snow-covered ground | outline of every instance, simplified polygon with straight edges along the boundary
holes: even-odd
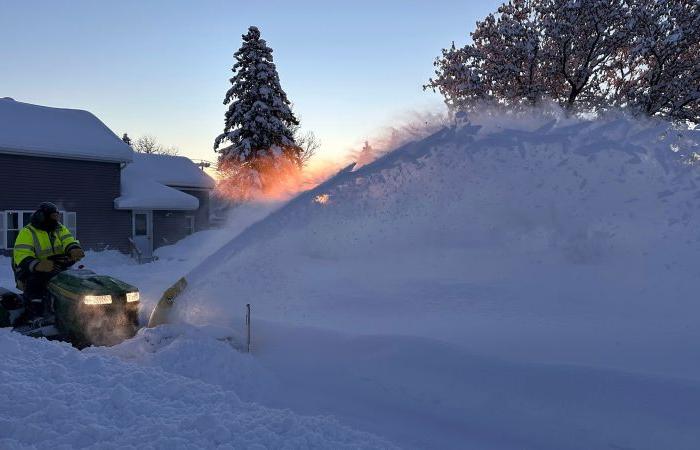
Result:
[[[80,353],[64,345],[0,333],[0,343],[12,357],[0,367],[0,381],[17,387],[0,409],[0,436],[7,445],[48,444],[21,426],[49,422],[45,436],[69,425],[31,412],[15,414],[9,405],[25,397],[74,410],[86,425],[60,443],[95,443],[94,436],[116,445],[147,442],[209,446],[225,441],[241,448],[254,442],[238,435],[249,425],[266,437],[257,442],[266,447],[384,447],[392,443],[403,448],[544,449],[695,449],[700,441],[700,332],[695,282],[700,278],[698,224],[700,199],[698,168],[683,162],[699,145],[698,131],[680,132],[658,122],[641,122],[618,116],[590,121],[533,114],[523,117],[486,114],[472,117],[472,126],[445,130],[397,150],[355,171],[350,168],[264,217],[272,207],[240,210],[227,229],[198,234],[161,252],[159,261],[139,267],[118,254],[90,254],[85,264],[139,286],[143,291],[144,321],[163,289],[185,273],[190,284],[177,303],[174,325],[143,330],[133,339],[113,348],[91,348]],[[253,355],[241,354],[244,304],[253,307]],[[135,416],[122,414],[116,397],[133,400]],[[133,431],[134,438],[113,434],[114,426]],[[28,376],[32,368],[57,375]],[[9,278],[9,271],[0,273],[0,285]]]
[[[330,417],[303,417],[287,410],[271,409],[260,405],[242,401],[232,389],[215,385],[153,366],[127,361],[95,351],[79,352],[66,344],[35,341],[6,330],[0,330],[0,349],[4,358],[0,375],[3,385],[0,410],[0,447],[4,449],[26,448],[59,449],[88,448],[102,449],[151,448],[166,449],[177,448],[383,448],[390,444],[368,434],[351,430]],[[169,357],[178,359],[197,358],[200,351],[242,361],[241,365],[251,364],[250,357],[238,353],[225,343],[212,339],[200,339],[197,347],[184,347],[179,343],[173,344],[179,351]]]

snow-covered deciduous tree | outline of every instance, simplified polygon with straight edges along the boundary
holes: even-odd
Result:
[[[541,61],[541,32],[538,28],[537,12],[529,0],[514,0],[499,7],[497,15],[489,14],[484,21],[478,22],[475,30],[472,34],[473,44],[480,58],[479,71],[481,79],[492,96],[500,102],[508,104],[537,104],[545,91],[544,76]]]
[[[538,6],[543,36],[542,44],[544,74],[548,82],[547,95],[568,109],[580,105],[586,109],[596,109],[607,104],[610,86],[606,77],[608,71],[630,38],[624,25],[630,13],[623,0],[543,0],[538,2]]]
[[[230,81],[232,86],[225,95],[224,104],[229,105],[225,118],[224,132],[215,139],[214,148],[219,154],[219,165],[225,169],[229,166],[243,166],[261,172],[264,166],[290,162],[299,165],[301,150],[294,139],[293,127],[299,124],[291,109],[289,101],[281,86],[277,70],[273,61],[272,50],[262,38],[258,27],[251,26],[243,37],[242,47],[233,55],[236,61],[232,69],[234,74]]]
[[[483,79],[480,68],[480,63],[483,59],[479,51],[470,44],[458,49],[453,42],[450,48],[442,49],[442,56],[434,62],[436,77],[430,79],[428,84],[423,89],[431,89],[438,92],[443,96],[450,111],[459,111],[479,103],[493,100]]]
[[[542,56],[544,33],[542,29],[541,13],[538,2],[527,0],[513,0],[501,5],[495,13],[490,14],[482,21],[477,22],[475,30],[471,33],[472,43],[458,49],[453,42],[451,47],[442,51],[442,57],[435,60],[436,74],[423,88],[441,92],[451,112],[467,109],[474,105],[485,102],[493,102],[512,106],[537,104],[547,93],[548,81],[545,77]]]
[[[629,99],[629,104],[647,115],[659,114],[700,124],[700,3],[696,0],[629,0],[632,13],[628,26],[631,30],[632,39],[627,54],[626,67],[622,64],[616,72],[616,83],[620,91],[620,96]]]
[[[512,106],[536,104],[544,99],[550,99],[569,110],[597,111],[612,107],[624,107],[649,115],[662,115],[672,119],[698,123],[700,118],[700,4],[697,0],[512,0],[501,5],[495,13],[478,22],[471,35],[473,43],[457,49],[453,43],[435,62],[436,74],[424,88],[439,91],[452,111],[469,109],[472,105],[485,101]]]

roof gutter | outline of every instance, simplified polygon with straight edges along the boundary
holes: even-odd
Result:
[[[78,160],[85,161],[106,162],[128,164],[134,160],[121,158],[93,157],[89,155],[75,154],[68,153],[64,154],[59,154],[30,149],[0,147],[0,154],[5,154],[18,156],[35,157],[54,159],[59,159]]]

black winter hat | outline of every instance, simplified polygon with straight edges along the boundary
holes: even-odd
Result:
[[[37,228],[49,232],[56,230],[59,223],[57,220],[51,219],[51,214],[58,213],[58,209],[55,204],[48,202],[42,202],[35,213],[31,216],[31,224]]]
[[[38,211],[40,211],[47,217],[54,213],[59,213],[58,209],[56,205],[50,202],[43,202],[38,206]]]

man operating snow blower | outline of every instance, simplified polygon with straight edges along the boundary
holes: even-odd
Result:
[[[14,245],[12,265],[18,288],[23,291],[27,318],[40,317],[43,313],[43,301],[49,281],[60,272],[84,257],[85,255],[79,243],[67,228],[59,222],[59,210],[52,202],[42,202],[32,216],[30,224],[26,226],[19,232]]]
[[[79,265],[78,269],[71,267],[85,255],[79,243],[66,227],[59,222],[59,214],[56,206],[50,203],[42,203],[31,218],[31,223],[20,231],[15,243],[12,264],[18,288],[23,291],[22,296],[0,286],[0,328],[12,327],[13,331],[32,337],[65,340],[80,349],[90,345],[114,345],[134,336],[139,328],[140,293],[136,287],[112,277],[98,274]]]

